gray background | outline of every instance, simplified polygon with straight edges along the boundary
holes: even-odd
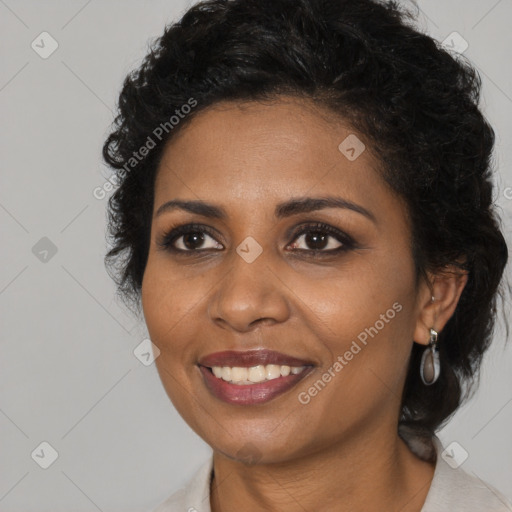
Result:
[[[2,255],[0,270],[0,432],[0,511],[149,511],[187,480],[209,454],[211,449],[189,429],[173,408],[159,380],[154,364],[146,367],[132,353],[148,333],[114,297],[114,286],[103,268],[106,199],[96,200],[92,190],[104,184],[108,173],[99,156],[107,132],[124,75],[139,63],[151,38],[161,35],[165,24],[178,18],[188,5],[186,1],[28,1],[0,0],[1,67],[0,72],[1,159],[0,208]],[[512,74],[510,65],[512,4],[511,0],[421,0],[419,26],[441,42],[455,30],[470,44],[464,53],[478,67],[484,83],[482,107],[496,130],[497,201],[501,206],[507,240],[512,247],[512,186],[511,157]],[[469,454],[462,467],[497,487],[512,500],[512,351],[499,328],[491,351],[486,355],[480,390],[439,435],[445,446],[456,440]],[[45,60],[30,46],[43,30],[49,32],[60,46]],[[42,469],[30,454],[45,440],[60,454],[48,469]],[[58,252],[41,253],[52,244]]]

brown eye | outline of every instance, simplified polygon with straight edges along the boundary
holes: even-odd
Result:
[[[205,235],[204,232],[192,232],[182,235],[175,240],[176,248],[180,250],[191,250],[200,249],[205,242]],[[179,247],[181,241],[181,247]]]
[[[199,252],[203,250],[218,250],[224,247],[216,241],[211,230],[205,226],[189,224],[172,229],[161,238],[157,243],[161,247],[166,250],[173,252]]]
[[[315,256],[329,255],[348,250],[356,245],[354,241],[350,236],[331,226],[321,223],[316,223],[302,227],[293,237],[294,242],[288,246],[300,253],[309,253]],[[213,250],[217,251],[225,248],[216,239],[217,234],[209,227],[196,224],[188,224],[173,228],[157,240],[157,245],[164,250],[177,254],[197,254]]]
[[[356,245],[352,238],[334,227],[321,223],[316,223],[304,227],[294,235],[294,242],[289,246],[293,249],[297,249],[301,252],[322,253],[334,253],[350,249]],[[303,248],[299,248],[302,244]]]
[[[337,243],[335,239],[332,235],[323,233],[320,231],[309,231],[301,235],[298,239],[303,239],[304,245],[307,246],[305,249],[314,251],[321,250],[333,250],[338,248],[344,245],[338,241]],[[298,241],[292,244],[294,248],[298,248]],[[330,242],[329,239],[333,239]]]

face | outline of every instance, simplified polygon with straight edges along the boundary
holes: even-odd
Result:
[[[347,440],[351,434],[397,422],[401,396],[418,313],[416,285],[405,206],[380,177],[367,141],[337,117],[303,100],[283,97],[272,103],[222,103],[201,112],[167,146],[157,174],[149,256],[142,286],[142,307],[151,340],[161,350],[156,364],[166,392],[183,418],[213,449],[233,459],[244,459],[247,446],[255,447],[261,462],[277,462],[298,458]],[[305,362],[304,369],[286,377],[286,368],[278,367],[285,375],[257,385],[230,384],[200,365],[210,354],[227,351],[245,352],[260,349],[272,350]],[[172,200],[204,202],[216,206],[225,216],[211,216],[212,210],[161,206]],[[299,198],[338,198],[338,204],[310,205],[277,208]],[[255,360],[225,361],[227,367],[255,367]],[[223,382],[221,391],[214,392],[209,384],[213,378]],[[288,383],[276,393],[276,379]],[[180,232],[172,231],[188,224],[195,224]]]

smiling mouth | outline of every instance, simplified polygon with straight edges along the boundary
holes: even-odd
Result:
[[[250,385],[262,382],[268,382],[282,377],[286,377],[291,374],[298,375],[306,369],[309,365],[294,366],[271,364],[267,365],[259,365],[251,367],[239,367],[219,366],[207,367],[215,377],[229,383],[237,385]]]
[[[248,405],[264,403],[273,399],[291,389],[310,373],[316,365],[313,361],[267,349],[260,348],[242,351],[230,350],[211,353],[199,359],[197,365],[202,375],[204,383],[211,394],[218,399],[231,404]]]
[[[263,404],[272,400],[290,390],[309,374],[314,367],[310,365],[298,367],[292,367],[285,365],[260,365],[253,367],[209,367],[198,365],[203,377],[203,381],[211,394],[218,399],[226,403],[246,406],[250,405]],[[249,379],[263,379],[255,382]],[[267,371],[270,376],[267,380]],[[216,376],[214,371],[221,376]]]

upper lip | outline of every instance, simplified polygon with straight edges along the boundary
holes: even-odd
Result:
[[[294,366],[298,367],[303,366],[313,366],[312,362],[271,350],[263,349],[256,349],[245,351],[235,351],[231,350],[212,353],[201,358],[198,362],[199,365],[211,368],[212,366],[249,367],[272,364]]]

